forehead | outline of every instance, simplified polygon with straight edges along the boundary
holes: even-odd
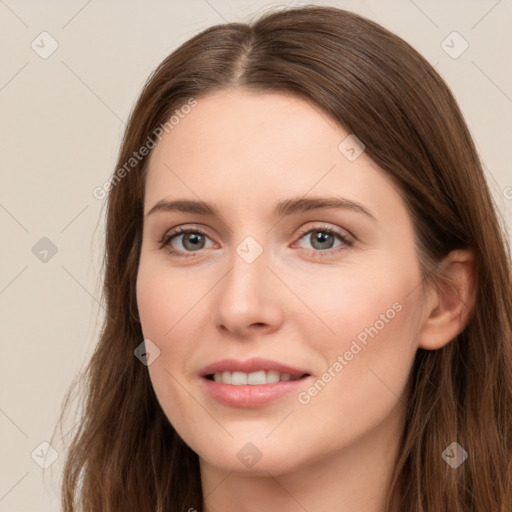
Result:
[[[337,150],[337,141],[346,132],[316,105],[297,96],[285,93],[248,91],[241,89],[228,89],[197,99],[197,105],[179,119],[174,115],[175,124],[153,151],[153,156],[172,150],[177,157],[183,154],[182,148],[194,144],[195,152],[186,154],[187,162],[193,162],[195,158],[202,159],[206,154],[211,159],[222,153],[223,158],[241,156],[257,158],[260,164],[266,163],[265,156],[271,154],[273,159],[279,156],[291,158],[298,153],[309,154],[327,150],[334,154]]]
[[[284,198],[312,193],[352,195],[354,200],[375,202],[383,194],[394,191],[389,181],[364,152],[355,160],[348,159],[340,149],[350,134],[317,105],[292,94],[259,92],[236,89],[228,89],[197,99],[197,105],[181,117],[169,132],[164,135],[151,154],[146,185],[146,212],[157,201],[167,196],[200,198],[233,204],[237,201],[247,209],[256,201],[262,205],[275,196]]]

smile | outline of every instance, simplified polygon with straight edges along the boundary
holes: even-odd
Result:
[[[312,375],[306,370],[273,360],[260,358],[253,358],[242,361],[233,359],[225,359],[211,364],[203,368],[200,372],[200,382],[206,395],[223,405],[239,408],[252,408],[261,407],[292,394],[304,386],[306,382],[313,379]]]

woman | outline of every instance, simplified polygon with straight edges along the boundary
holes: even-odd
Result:
[[[88,392],[80,428],[71,443],[63,477],[64,511],[180,511],[281,510],[506,512],[512,506],[512,314],[510,256],[474,145],[452,94],[433,68],[405,42],[373,22],[333,7],[306,7],[267,14],[251,24],[225,24],[205,30],[172,53],[150,77],[128,123],[116,170],[104,190],[108,196],[105,271],[106,318],[101,338],[84,377]]]

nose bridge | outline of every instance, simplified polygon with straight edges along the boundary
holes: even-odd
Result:
[[[254,324],[274,325],[279,321],[278,306],[274,290],[270,281],[273,277],[271,272],[267,269],[269,253],[252,237],[246,237],[233,251],[230,257],[230,270],[224,277],[218,288],[215,323],[234,331],[240,331]]]
[[[268,278],[267,259],[262,250],[259,254],[253,242],[248,242],[244,241],[234,250],[230,260],[230,271],[226,277],[223,289],[221,300],[226,299],[224,302],[228,303],[232,301],[233,305],[237,305],[239,309],[246,309],[251,306],[255,306],[264,299],[265,291],[265,284]]]

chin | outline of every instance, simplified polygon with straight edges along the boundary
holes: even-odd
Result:
[[[272,439],[265,439],[265,435],[272,429],[268,429],[252,436],[235,436],[229,439],[227,433],[225,439],[210,439],[207,445],[204,438],[198,443],[187,443],[199,456],[201,462],[215,467],[223,471],[242,473],[257,476],[276,476],[294,471],[306,465],[309,459],[314,459],[316,455],[302,452],[297,447],[307,448],[315,445],[314,442],[300,441],[289,436],[281,436],[277,435]]]

